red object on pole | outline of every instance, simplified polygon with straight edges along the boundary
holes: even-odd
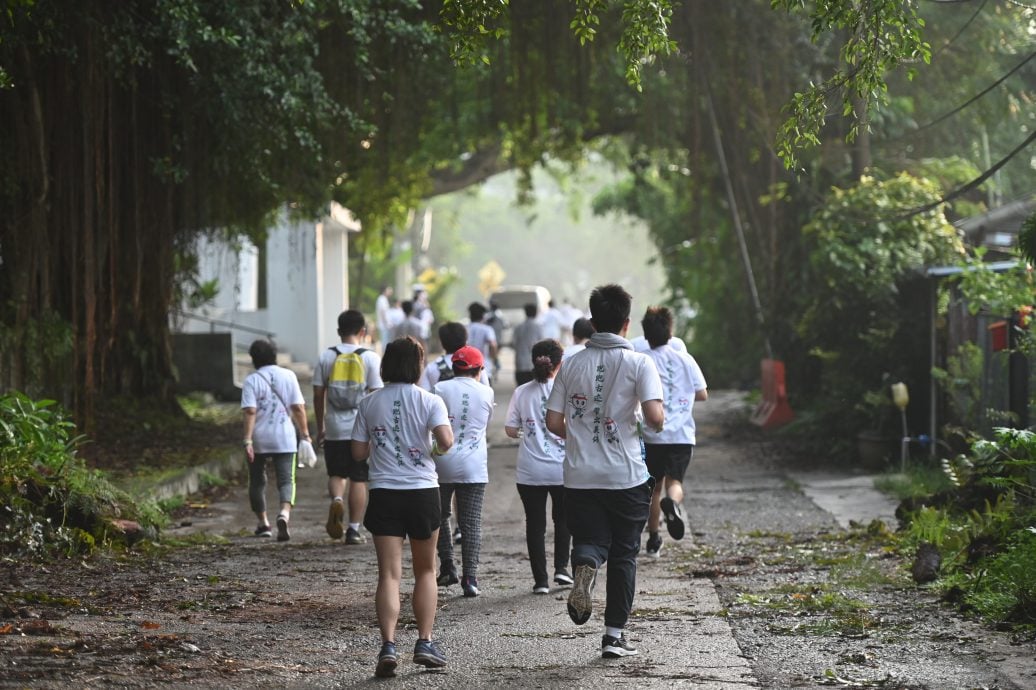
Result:
[[[787,399],[784,362],[778,360],[764,359],[761,362],[761,379],[762,399],[751,417],[751,422],[766,430],[777,428],[786,424],[794,418],[794,413]]]
[[[1009,330],[1009,322],[1005,320],[1002,320],[991,323],[987,328],[990,336],[991,349],[994,353],[1008,349],[1009,345],[1008,328]]]

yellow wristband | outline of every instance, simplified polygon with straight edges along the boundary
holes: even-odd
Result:
[[[248,446],[252,445],[252,443],[253,443],[251,439],[246,439],[243,441],[243,445]]]

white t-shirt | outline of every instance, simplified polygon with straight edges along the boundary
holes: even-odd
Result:
[[[412,384],[391,383],[367,396],[360,403],[351,439],[370,443],[369,469],[369,489],[413,489],[434,488],[438,486],[436,467],[431,455],[432,440],[431,431],[437,426],[449,424],[448,414],[442,399]]]
[[[295,453],[297,449],[296,432],[287,406],[305,403],[296,375],[291,370],[275,365],[267,365],[248,375],[242,385],[241,408],[256,408],[255,426],[253,432],[253,450],[257,453]]]
[[[467,326],[468,335],[467,344],[479,350],[483,354],[485,370],[490,374],[492,373],[492,358],[490,354],[490,345],[497,343],[496,335],[492,327],[484,323],[478,322],[473,322]]]
[[[546,310],[540,319],[541,329],[543,338],[559,339],[561,335],[563,317],[560,311],[556,308],[551,307]]]
[[[517,457],[516,483],[525,485],[546,486],[559,486],[563,484],[563,466],[565,455],[565,441],[548,430],[545,422],[547,403],[555,379],[548,379],[544,384],[534,380],[520,386],[513,393],[505,422],[506,426],[521,429],[521,437]]]
[[[643,430],[645,443],[656,444],[696,444],[695,425],[692,412],[696,392],[708,388],[705,379],[695,359],[689,354],[677,351],[670,346],[663,346],[650,350],[647,354],[653,361],[661,379],[664,395],[665,424],[661,433],[648,429]]]
[[[326,440],[350,440],[357,409],[339,410],[326,401],[324,409],[324,431]],[[313,373],[313,386],[326,388],[335,361],[339,353],[345,354],[361,348],[359,344],[341,343],[334,348],[328,348],[322,351]],[[368,349],[360,355],[365,365],[366,389],[373,390],[381,388],[383,384],[380,374],[380,357],[374,352]]]
[[[562,356],[562,361],[566,360],[572,356],[584,350],[586,346],[584,341],[584,343],[574,344],[568,346],[564,348]]]
[[[547,405],[548,410],[563,413],[566,418],[566,454],[564,468],[564,486],[576,489],[625,489],[647,482],[649,474],[643,459],[638,424],[642,401],[663,400],[663,391],[657,371],[647,355],[633,352],[628,342],[616,335],[598,333],[591,338],[585,350],[566,361],[559,371]],[[616,343],[620,341],[627,347],[600,347],[597,343]]]
[[[389,298],[383,293],[378,296],[375,303],[376,323],[379,337],[383,340],[387,341],[390,333],[389,326],[389,313],[391,309],[391,304]]]
[[[636,352],[647,353],[652,349],[645,336],[638,336],[630,341],[633,347]],[[687,352],[687,348],[685,343],[680,337],[672,336],[667,343],[669,347],[679,352]]]
[[[494,394],[491,388],[469,377],[457,377],[437,384],[432,391],[445,402],[454,435],[454,444],[449,451],[436,459],[439,481],[443,483],[488,483],[486,431],[494,409]]]
[[[419,386],[428,391],[431,392],[434,386],[439,382],[441,375],[440,363],[452,370],[452,354],[444,354],[435,358],[427,364],[418,383]],[[488,387],[490,386],[490,381],[486,370],[484,367],[477,381]]]

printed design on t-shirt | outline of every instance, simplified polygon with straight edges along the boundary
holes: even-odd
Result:
[[[470,418],[470,393],[463,393],[461,397],[461,406],[459,419],[455,420],[451,417],[451,424],[454,428],[454,432],[456,440],[456,445],[460,447],[464,446],[466,440],[468,440],[475,434],[467,434],[467,425]],[[477,443],[471,446],[473,449]]]
[[[422,458],[423,454],[421,449],[416,447],[408,447],[408,454],[413,464],[418,467],[423,467],[424,463],[422,462]]]
[[[569,400],[574,410],[572,415],[573,419],[583,417],[587,402],[587,397],[583,394],[577,393],[570,396]]]
[[[603,394],[603,385],[605,377],[605,368],[603,364],[599,364],[596,369],[596,373],[594,381],[594,395],[593,399],[594,405],[593,410],[593,430],[592,441],[595,443],[600,443],[600,432],[602,419],[601,412],[604,399]]]
[[[398,467],[404,467],[405,463],[402,451],[402,442],[401,433],[402,429],[401,414],[402,403],[398,399],[393,401],[392,414],[392,426],[393,442],[395,447],[394,454]]]
[[[528,417],[525,421],[526,430],[526,434],[532,437],[536,432],[537,420],[532,417]]]
[[[376,447],[381,448],[386,447],[388,438],[388,430],[383,426],[380,425],[373,428],[373,434],[376,446]]]
[[[618,427],[615,421],[612,418],[606,417],[603,420],[603,424],[607,442],[610,443],[618,443]]]
[[[676,405],[680,403],[676,400],[677,392],[675,387],[676,375],[673,361],[670,359],[665,362],[664,371],[664,378],[665,393],[664,408],[667,413],[672,413],[676,411]]]
[[[680,408],[684,410],[688,409],[690,406],[690,400],[686,397],[680,397],[677,401]]]

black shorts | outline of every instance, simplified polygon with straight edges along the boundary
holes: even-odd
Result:
[[[656,480],[656,484],[660,484],[665,476],[682,482],[693,454],[694,445],[688,444],[645,444],[646,454],[645,462],[651,476]]]
[[[376,536],[385,536],[408,537],[418,540],[429,539],[439,527],[441,519],[440,493],[438,487],[425,489],[372,489],[369,493],[368,503],[363,524],[370,533]]]
[[[357,461],[352,458],[351,440],[324,440],[324,455],[328,477],[340,477],[359,482],[367,482],[369,475],[369,465],[367,460]]]

